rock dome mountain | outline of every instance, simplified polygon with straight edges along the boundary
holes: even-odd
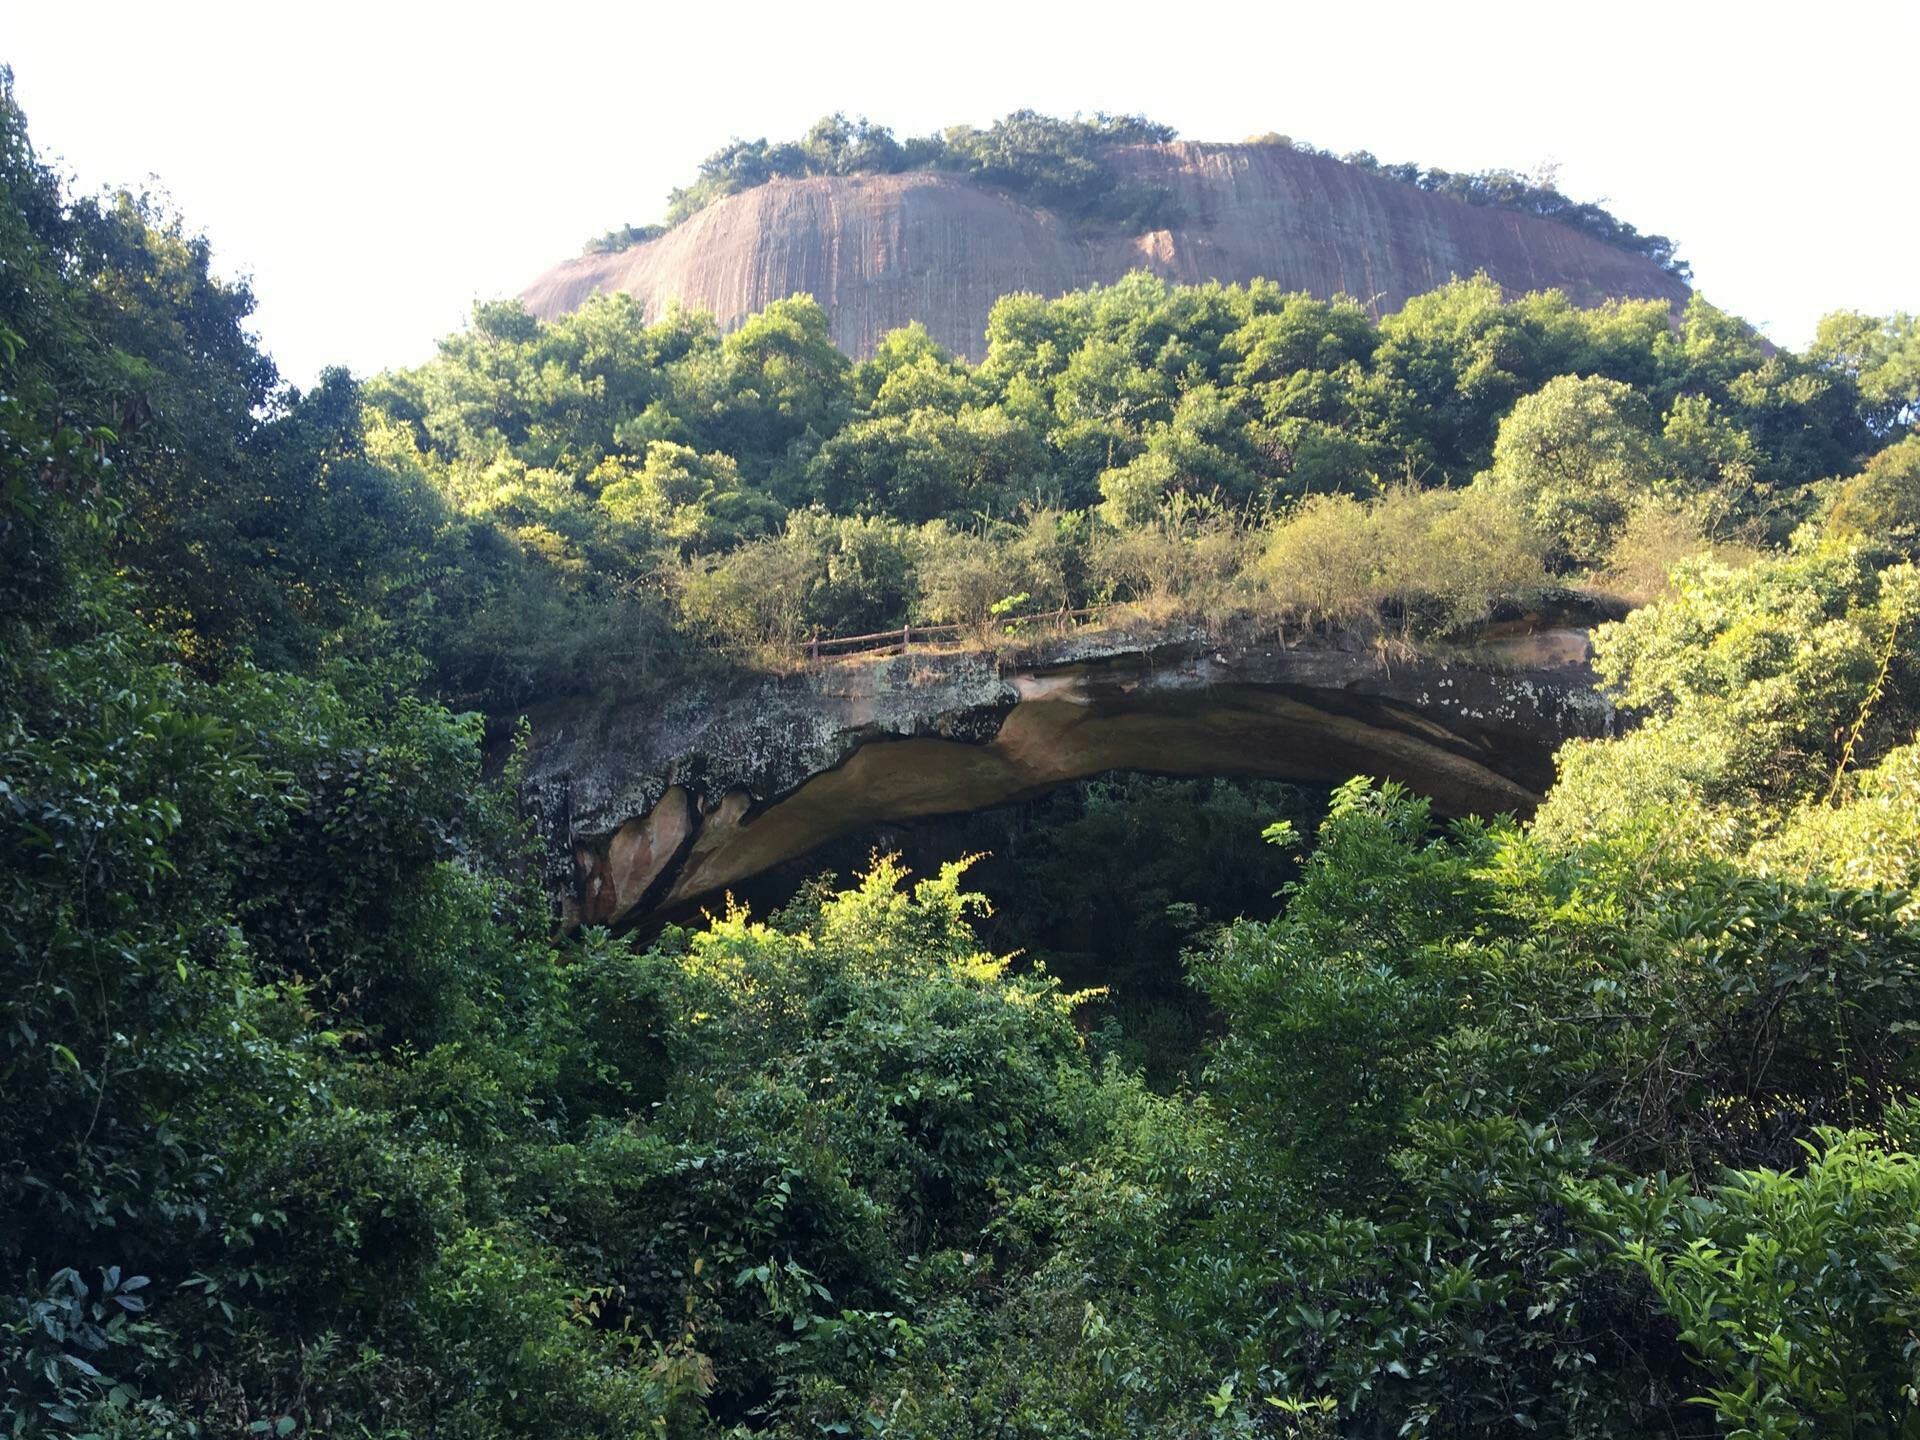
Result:
[[[521,296],[532,312],[550,320],[603,291],[636,295],[652,321],[675,304],[712,312],[727,329],[778,298],[808,292],[827,309],[836,343],[854,357],[868,356],[884,333],[917,319],[954,352],[978,360],[990,308],[1001,295],[1031,291],[1050,297],[1143,270],[1177,283],[1266,280],[1325,298],[1344,292],[1382,315],[1453,277],[1483,270],[1511,294],[1557,287],[1582,307],[1617,298],[1686,300],[1686,283],[1653,261],[1554,220],[1434,193],[1327,156],[1278,145],[1175,142],[1117,147],[1106,161],[1128,179],[1170,191],[1174,224],[1146,231],[1079,220],[1028,204],[1004,190],[957,175],[930,171],[774,180],[711,203],[658,237],[612,253],[592,254],[557,265]]]

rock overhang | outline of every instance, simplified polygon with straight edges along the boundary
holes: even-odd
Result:
[[[1261,777],[1334,784],[1360,773],[1407,783],[1449,814],[1529,812],[1552,779],[1552,755],[1566,739],[1610,734],[1616,719],[1588,664],[1588,616],[1538,616],[1486,628],[1455,645],[1416,652],[1352,634],[1298,642],[1106,630],[1054,636],[1009,653],[957,648],[829,661],[781,675],[737,676],[658,700],[603,696],[536,715],[525,775],[526,796],[542,818],[562,924],[628,926],[710,896],[827,842],[875,825],[1012,803],[1111,770]]]

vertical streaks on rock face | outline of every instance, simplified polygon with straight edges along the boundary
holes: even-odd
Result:
[[[563,921],[570,927],[580,924],[602,924],[645,906],[698,829],[699,819],[691,796],[683,786],[671,785],[647,814],[626,821],[610,837],[602,851],[576,854],[576,891],[563,902]]]
[[[828,310],[836,342],[853,356],[868,356],[884,333],[918,319],[951,349],[978,360],[990,306],[1003,294],[1030,291],[1052,296],[1144,269],[1175,282],[1268,280],[1323,297],[1349,293],[1383,314],[1454,276],[1484,270],[1512,294],[1557,287],[1582,306],[1620,297],[1684,301],[1686,286],[1650,261],[1553,221],[1441,196],[1325,158],[1274,146],[1177,142],[1117,149],[1111,163],[1130,179],[1172,190],[1177,223],[1147,233],[1080,227],[1001,192],[953,176],[925,173],[775,181],[712,204],[661,237],[626,250],[568,261],[536,280],[522,296],[535,313],[551,319],[601,291],[635,294],[656,321],[675,303],[713,312],[727,329],[779,298],[808,292]]]

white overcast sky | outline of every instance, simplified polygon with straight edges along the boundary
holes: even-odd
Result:
[[[730,136],[794,136],[825,111],[864,114],[906,136],[1015,109],[1145,112],[1195,139],[1235,139],[1274,129],[1320,145],[1459,170],[1559,162],[1562,189],[1679,240],[1705,295],[1798,346],[1828,309],[1920,310],[1920,191],[1910,165],[1920,98],[1920,0],[1573,3],[1119,3],[965,0],[942,3],[540,3],[93,3],[89,0],[0,0],[0,58],[11,64],[36,144],[88,189],[157,179],[192,225],[209,234],[222,273],[250,275],[258,296],[257,329],[289,378],[305,383],[330,362],[364,373],[425,358],[477,299],[509,294],[613,224],[657,219],[667,191]]]

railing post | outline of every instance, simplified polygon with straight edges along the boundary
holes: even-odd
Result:
[[[902,636],[902,645],[903,651],[910,648],[912,628],[910,624],[903,625]]]

